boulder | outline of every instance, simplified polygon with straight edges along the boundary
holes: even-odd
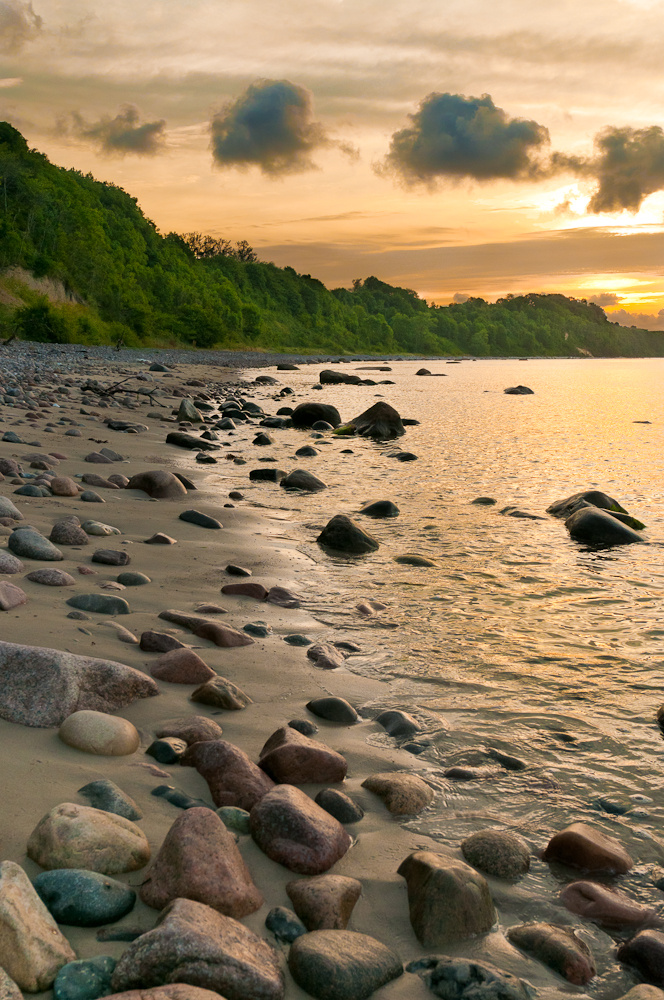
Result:
[[[136,892],[125,884],[100,873],[81,869],[57,869],[40,873],[33,880],[33,885],[40,898],[57,923],[71,926],[96,927],[117,921],[133,909],[136,899]]]
[[[99,614],[107,614],[111,615],[126,614],[130,614],[130,608],[128,603],[125,599],[116,596],[93,593],[88,594],[76,594],[67,600],[68,605],[76,609]]]
[[[342,435],[352,433],[377,440],[390,440],[403,435],[405,431],[401,418],[397,410],[384,401],[379,401],[345,424],[337,428],[335,433]]]
[[[259,765],[276,783],[294,785],[314,783],[332,783],[344,781],[347,770],[347,762],[341,754],[307,737],[289,726],[279,728],[267,741],[259,753]]]
[[[190,715],[190,716],[171,719],[162,721],[155,732],[158,737],[171,737],[184,740],[188,746],[201,742],[217,741],[222,736],[222,729],[215,721],[207,717],[198,715]]]
[[[151,630],[148,630],[141,633],[139,645],[143,651],[164,653],[174,649],[180,649],[187,648],[183,642],[172,635]]]
[[[187,629],[200,638],[206,639],[223,648],[229,648],[248,645],[254,642],[247,634],[234,629],[200,617],[176,610],[168,610],[160,613],[159,618],[169,621]]]
[[[151,664],[150,669],[151,675],[160,680],[172,683],[187,684],[201,684],[211,680],[216,677],[215,671],[211,669],[197,653],[190,649],[184,648],[178,648],[166,652]]]
[[[99,955],[92,958],[80,960],[69,963],[60,970],[53,985],[54,997],[58,1000],[90,1000],[90,998],[105,997],[111,987],[111,978],[116,962],[112,956],[106,955]]]
[[[585,985],[596,975],[596,969],[592,955],[587,945],[577,936],[572,928],[541,922],[515,926],[508,929],[507,934],[508,940],[517,947],[527,952],[575,985]]]
[[[182,765],[195,767],[208,784],[212,798],[216,806],[235,806],[250,811],[275,785],[264,771],[257,767],[241,749],[226,741],[216,739],[211,741],[196,743],[188,748],[180,760]]]
[[[421,731],[421,728],[414,718],[403,710],[395,709],[391,709],[380,713],[379,715],[375,717],[374,721],[383,727],[389,736],[398,738],[411,736]]]
[[[204,903],[223,914],[239,919],[257,910],[263,903],[263,897],[254,884],[233,837],[217,814],[208,808],[195,807],[185,811],[175,820],[141,886],[140,898],[147,905],[160,910],[177,898],[184,898]]]
[[[0,573],[5,574],[12,575],[23,571],[25,568],[24,564],[15,556],[6,550],[0,550]]]
[[[57,496],[68,497],[73,497],[78,496],[79,488],[75,481],[69,477],[61,476],[51,478],[49,486],[53,494]]]
[[[131,990],[127,992],[115,993],[104,998],[104,1000],[219,1000],[219,994],[215,991],[190,986],[178,983],[167,985],[144,989]]]
[[[647,983],[657,987],[664,988],[664,932],[650,929],[641,931],[618,948],[617,955],[618,960],[636,970]]]
[[[337,669],[343,666],[345,658],[342,652],[330,643],[313,643],[307,650],[307,657],[314,661],[315,665],[321,669]]]
[[[193,423],[202,422],[204,419],[202,415],[191,400],[187,398],[183,398],[180,403],[177,415],[177,421],[189,421]]]
[[[314,402],[306,402],[298,405],[293,411],[291,418],[294,426],[298,428],[311,428],[316,422],[321,420],[327,422],[333,427],[338,427],[341,422],[341,418],[337,409],[332,405]]]
[[[76,581],[71,575],[63,571],[53,567],[49,567],[35,570],[27,574],[26,579],[39,584],[49,586],[74,586]]]
[[[592,506],[612,512],[627,513],[617,500],[598,490],[587,490],[575,494],[554,503],[547,507],[547,512],[553,516],[566,520],[571,514],[585,506]]]
[[[19,865],[11,861],[5,861],[0,864],[0,966],[15,984],[26,992],[35,993],[50,989],[60,968],[77,957],[66,939],[60,932],[55,921],[37,894],[26,874]]]
[[[291,785],[281,784],[267,792],[251,810],[250,817],[252,837],[264,853],[272,860],[299,874],[312,875],[321,874],[331,868],[348,850],[351,845],[351,838],[338,821],[317,805],[301,790]]]
[[[137,870],[146,864],[150,856],[150,847],[143,831],[132,822],[118,815],[89,807],[71,803],[64,803],[55,807],[42,818],[30,835],[27,848],[28,856],[43,868],[50,870],[60,868],[82,868],[108,875]]]
[[[362,884],[356,879],[341,875],[325,874],[309,878],[305,878],[287,883],[286,890],[296,914],[302,921],[308,931],[327,929],[345,929],[362,890]]]
[[[523,385],[519,385],[507,388],[503,390],[505,394],[515,395],[519,395],[534,394],[534,391],[528,387]]]
[[[26,603],[28,599],[24,591],[19,587],[5,580],[0,580],[0,611],[8,611],[13,609]]]
[[[102,712],[87,710],[81,710],[73,713],[65,719],[59,729],[58,736],[67,745],[85,752],[105,756],[124,756],[134,753],[140,745],[140,737],[136,728],[128,720]]]
[[[345,515],[335,515],[326,525],[316,540],[322,547],[336,551],[351,554],[363,554],[377,550],[379,546],[379,541]]]
[[[411,926],[424,947],[445,948],[450,942],[487,932],[497,918],[487,882],[484,877],[463,862],[427,851],[416,851],[407,857],[399,866],[398,873],[406,878]]]
[[[0,1000],[23,1000],[23,994],[16,983],[12,980],[2,967],[0,967]]]
[[[432,993],[443,1000],[531,1000],[535,992],[531,986],[510,973],[501,971],[489,964],[443,956],[432,956],[412,961],[406,967],[406,971],[419,975]]]
[[[73,712],[84,709],[112,712],[138,699],[158,695],[158,688],[154,681],[139,671],[115,662],[45,648],[0,642],[0,717],[18,724],[36,727],[57,727]]]
[[[572,824],[552,837],[542,855],[543,860],[558,862],[589,871],[607,871],[623,875],[633,867],[633,861],[619,841],[591,825],[579,822]]]
[[[565,526],[573,539],[587,544],[606,545],[614,545],[640,543],[644,541],[635,530],[608,512],[595,507],[583,507],[572,514],[565,520]]]
[[[572,912],[606,927],[618,928],[625,927],[636,927],[656,922],[657,918],[654,909],[644,905],[615,889],[589,881],[576,881],[564,887],[559,897],[564,906]]]
[[[112,988],[116,991],[129,990],[147,986],[165,985],[177,978],[179,982],[212,990],[228,1000],[282,1000],[284,993],[284,980],[277,954],[267,943],[237,921],[201,903],[186,899],[176,899],[160,915],[155,928],[142,935],[129,945],[117,963],[112,980]],[[195,993],[191,991],[186,994],[186,1000],[194,1000]]]
[[[419,813],[434,800],[434,791],[430,785],[416,775],[405,772],[385,772],[372,775],[362,782],[362,786],[380,797],[389,811],[395,815],[414,815]]]
[[[48,539],[35,529],[30,527],[15,529],[9,537],[7,543],[8,547],[15,555],[42,561],[61,561],[64,557],[61,551]]]
[[[530,865],[530,851],[525,841],[517,835],[509,831],[488,829],[479,831],[462,840],[461,849],[467,862],[482,871],[495,877],[508,879],[517,877],[529,871]]]
[[[370,996],[382,986],[402,975],[404,967],[397,955],[376,939],[367,935],[345,930],[318,930],[298,937],[291,946],[288,961],[290,971],[296,983],[309,994],[321,1000],[361,1000]]]
[[[333,371],[328,369],[320,371],[319,380],[320,384],[350,384],[357,385],[362,383],[361,377],[349,373]]]
[[[243,709],[253,703],[251,698],[234,683],[221,676],[217,676],[198,687],[190,696],[191,701],[230,711]]]
[[[299,490],[305,492],[318,492],[327,488],[326,484],[321,480],[308,471],[301,469],[296,469],[283,478],[280,483],[281,487],[287,490]]]
[[[187,490],[180,480],[172,473],[165,470],[154,470],[136,474],[129,479],[126,489],[134,489],[141,490],[153,498],[162,499],[180,499],[187,494]]]

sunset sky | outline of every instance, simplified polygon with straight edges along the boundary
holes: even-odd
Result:
[[[620,322],[664,329],[664,0],[493,0],[175,0],[0,0],[0,119],[9,121],[54,162],[114,182],[130,192],[161,231],[197,231],[252,243],[262,258],[312,274],[332,288],[372,274],[442,304],[474,294],[492,300],[507,293],[558,292],[596,301]]]

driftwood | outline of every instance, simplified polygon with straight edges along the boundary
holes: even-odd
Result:
[[[146,377],[142,375],[131,376],[120,381],[107,386],[103,386],[96,380],[89,380],[81,386],[81,392],[90,392],[95,394],[102,398],[113,397],[118,393],[129,394],[147,397],[150,401],[150,405],[156,405],[164,408],[166,404],[161,403],[155,398],[154,393],[158,392],[160,387],[156,386],[151,390],[140,388],[131,389],[126,387],[126,383],[136,379],[142,381],[147,381]]]

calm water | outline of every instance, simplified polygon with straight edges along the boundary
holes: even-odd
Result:
[[[414,377],[421,362],[391,363],[391,373],[361,372],[365,377],[393,379],[394,386],[341,386],[310,392],[321,366],[305,367],[295,374],[268,370],[297,394],[275,403],[266,390],[258,396],[268,412],[309,398],[333,403],[347,420],[382,396],[404,415],[420,420],[395,446],[354,439],[322,438],[319,457],[294,460],[294,449],[309,441],[309,432],[277,431],[271,453],[281,468],[307,467],[330,486],[321,494],[292,497],[275,486],[241,487],[248,499],[292,511],[292,525],[313,568],[302,580],[302,593],[319,593],[314,612],[329,626],[329,638],[353,637],[366,653],[348,660],[351,671],[397,679],[393,696],[379,705],[405,708],[418,718],[429,744],[422,757],[441,792],[434,808],[411,825],[452,846],[482,825],[518,830],[534,848],[542,847],[555,829],[582,818],[619,837],[642,863],[629,878],[629,891],[654,904],[664,899],[652,885],[651,868],[664,857],[664,746],[654,716],[664,697],[664,488],[662,360],[487,361],[426,364],[443,378]],[[588,487],[606,491],[648,526],[643,537],[650,543],[592,551],[571,540],[562,522],[544,513],[549,503]],[[329,557],[312,540],[333,513],[355,513],[365,500],[394,500],[402,513],[394,520],[359,519],[382,543],[378,553],[358,559]],[[536,918],[569,919],[551,902],[557,885],[548,867],[539,862],[503,904],[510,923]],[[589,992],[616,997],[629,979],[608,958]],[[454,763],[480,766],[487,774],[482,781],[451,783],[441,773]],[[488,747],[516,756],[528,765],[522,772],[506,771],[487,755]],[[435,568],[417,568],[394,563],[394,556],[413,551],[435,559]],[[354,608],[361,598],[381,601],[387,609],[366,620]],[[508,503],[545,519],[518,519],[498,513]],[[533,396],[506,396],[502,389],[520,382],[533,388]],[[387,454],[400,448],[416,453],[419,461],[402,464]],[[590,929],[588,939],[607,952],[602,932]],[[494,508],[470,504],[479,495],[497,499]],[[251,441],[249,429],[236,436]]]

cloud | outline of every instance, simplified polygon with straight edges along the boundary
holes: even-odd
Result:
[[[31,3],[18,0],[0,0],[0,53],[13,53],[20,49],[41,31],[43,23],[42,18],[35,13]]]
[[[113,118],[104,115],[98,122],[87,122],[79,113],[72,113],[72,131],[80,138],[98,145],[105,154],[112,155],[134,154],[139,155],[155,155],[162,149],[166,122],[163,119],[139,124],[140,114],[136,107],[128,104],[123,106],[119,113]]]
[[[252,84],[235,100],[214,116],[211,123],[211,143],[214,161],[218,166],[246,168],[257,165],[264,174],[273,176],[315,169],[311,154],[317,149],[336,145],[349,155],[357,155],[352,147],[329,138],[323,126],[314,119],[312,96],[308,90],[287,80],[259,80]]]
[[[454,293],[452,299],[453,303],[462,304],[469,300],[470,296],[464,293]]]
[[[591,212],[605,212],[625,210],[636,212],[647,196],[664,188],[664,133],[658,125],[640,129],[608,127],[595,136],[595,155],[586,165],[586,171],[596,178],[598,186],[588,205]]]
[[[617,305],[621,301],[621,297],[614,293],[603,293],[588,297],[588,302],[595,304],[602,307]]]
[[[433,184],[441,178],[472,178],[477,180],[520,179],[536,176],[541,169],[531,156],[549,141],[548,129],[534,121],[509,117],[503,109],[496,107],[488,93],[477,99],[457,94],[432,92],[420,102],[418,111],[409,116],[411,125],[392,135],[389,152],[377,169],[379,173],[393,173],[409,184]]]
[[[610,321],[615,322],[622,326],[627,327],[635,326],[639,328],[656,331],[664,331],[664,308],[656,314],[638,313],[631,313],[625,310],[616,310],[609,314],[607,314]]]

